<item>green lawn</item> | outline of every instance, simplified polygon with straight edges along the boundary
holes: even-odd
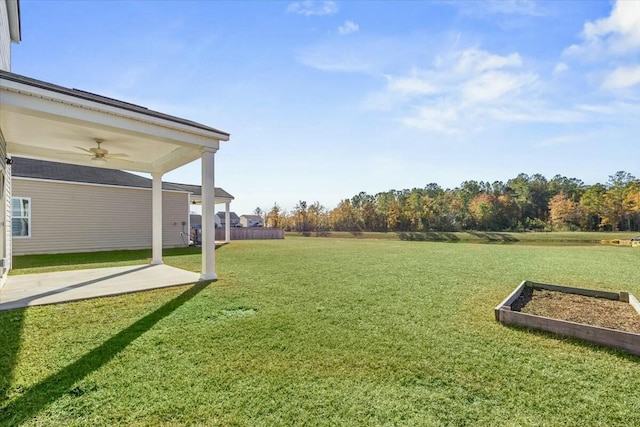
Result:
[[[609,243],[613,241],[623,239],[627,240],[640,235],[638,232],[516,232],[491,232],[479,231],[447,232],[435,231],[433,232],[389,232],[385,233],[377,232],[313,232],[305,233],[305,237],[346,238],[379,239],[392,240],[423,241],[458,243],[478,243],[543,244],[592,244]],[[287,237],[293,237],[304,236],[301,232],[286,232]]]
[[[497,324],[492,310],[522,279],[607,290],[626,290],[640,296],[640,248],[599,245],[507,245],[449,244],[393,240],[289,237],[278,241],[238,241],[216,250],[219,281],[206,286],[174,288],[122,296],[0,313],[0,425],[236,425],[259,426],[288,425],[640,425],[640,359],[618,351]],[[198,271],[201,256],[192,250],[176,250],[164,259],[169,264]]]

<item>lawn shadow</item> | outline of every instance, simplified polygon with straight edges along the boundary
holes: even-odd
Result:
[[[96,348],[56,373],[48,377],[31,387],[4,408],[0,408],[0,425],[19,425],[33,418],[43,409],[64,395],[71,392],[74,384],[93,372],[99,369],[121,352],[132,342],[191,299],[208,286],[210,282],[196,284],[190,287],[184,292],[151,313],[145,316],[112,337]],[[0,317],[0,325],[7,323],[14,323],[8,332],[11,336],[7,340],[10,347],[6,356],[8,363],[6,367],[3,359],[1,375],[8,381],[4,393],[6,399],[8,383],[17,357],[24,310],[13,310]],[[1,342],[5,341],[4,335],[7,331],[3,328],[3,337]],[[7,352],[4,348],[2,354]]]
[[[627,360],[635,363],[640,362],[640,356],[635,355],[625,351],[625,350],[583,340],[579,338],[563,336],[552,332],[531,328],[525,326],[510,324],[504,324],[504,326],[512,330],[524,332],[530,335],[547,338],[556,341],[568,343],[575,346],[587,348],[592,351],[598,353],[604,353],[613,355],[621,359]]]
[[[490,243],[493,242],[514,243],[520,241],[511,235],[506,233],[494,232],[486,232],[470,231],[466,231],[467,233],[486,241]]]
[[[9,388],[13,377],[13,373],[16,363],[20,348],[22,326],[24,321],[25,309],[19,309],[2,312],[0,312],[0,403],[6,401],[9,395]]]
[[[446,232],[399,232],[398,236],[400,240],[411,241],[424,241],[447,242],[456,242],[460,240],[458,236],[454,233]]]

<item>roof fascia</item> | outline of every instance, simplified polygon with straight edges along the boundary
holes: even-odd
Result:
[[[2,104],[13,105],[17,107],[28,108],[58,116],[69,117],[77,120],[95,123],[108,122],[119,122],[115,126],[135,132],[142,129],[142,133],[156,136],[162,139],[171,139],[175,141],[185,141],[195,145],[219,149],[219,141],[228,141],[229,135],[221,132],[217,132],[186,124],[173,121],[117,106],[95,101],[78,96],[60,92],[22,82],[0,78],[0,88],[4,91]],[[106,120],[98,115],[108,114],[112,120]],[[33,99],[30,101],[23,99],[25,95]],[[163,133],[153,128],[162,127]],[[84,114],[73,110],[83,109]],[[126,121],[134,122],[126,125]],[[166,135],[168,130],[171,135]],[[54,112],[52,105],[56,107]]]
[[[8,16],[9,30],[10,37],[13,42],[18,43],[21,41],[21,28],[20,9],[19,0],[6,0],[7,12]]]
[[[54,179],[40,178],[25,177],[17,176],[12,176],[12,181],[18,180],[19,181],[33,181],[51,183],[71,184],[78,185],[101,187],[112,188],[124,189],[137,190],[152,191],[151,188],[131,186],[118,185],[110,184],[92,183],[77,181],[58,180]],[[191,193],[187,191],[177,190],[172,190],[162,189],[163,192],[178,193],[184,194],[191,195]]]

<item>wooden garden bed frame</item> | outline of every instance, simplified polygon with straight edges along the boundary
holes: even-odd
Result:
[[[602,291],[523,281],[516,289],[495,308],[495,319],[502,323],[546,331],[564,336],[577,338],[602,345],[621,349],[629,353],[640,356],[640,334],[595,326],[514,311],[512,311],[512,304],[519,298],[526,286],[538,290],[547,290],[625,302],[630,303],[640,317],[640,303],[634,295],[626,292],[615,293],[617,292]]]

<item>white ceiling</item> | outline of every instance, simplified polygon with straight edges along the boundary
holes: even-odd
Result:
[[[9,155],[92,166],[91,155],[79,148],[89,149],[97,147],[96,139],[102,140],[101,148],[113,153],[121,153],[126,156],[109,158],[103,167],[151,173],[155,172],[164,173],[200,158],[203,150],[218,150],[220,141],[228,140],[228,135],[186,123],[146,114],[115,106],[75,97],[22,83],[2,79],[0,87],[0,128],[7,143],[7,151]]]

